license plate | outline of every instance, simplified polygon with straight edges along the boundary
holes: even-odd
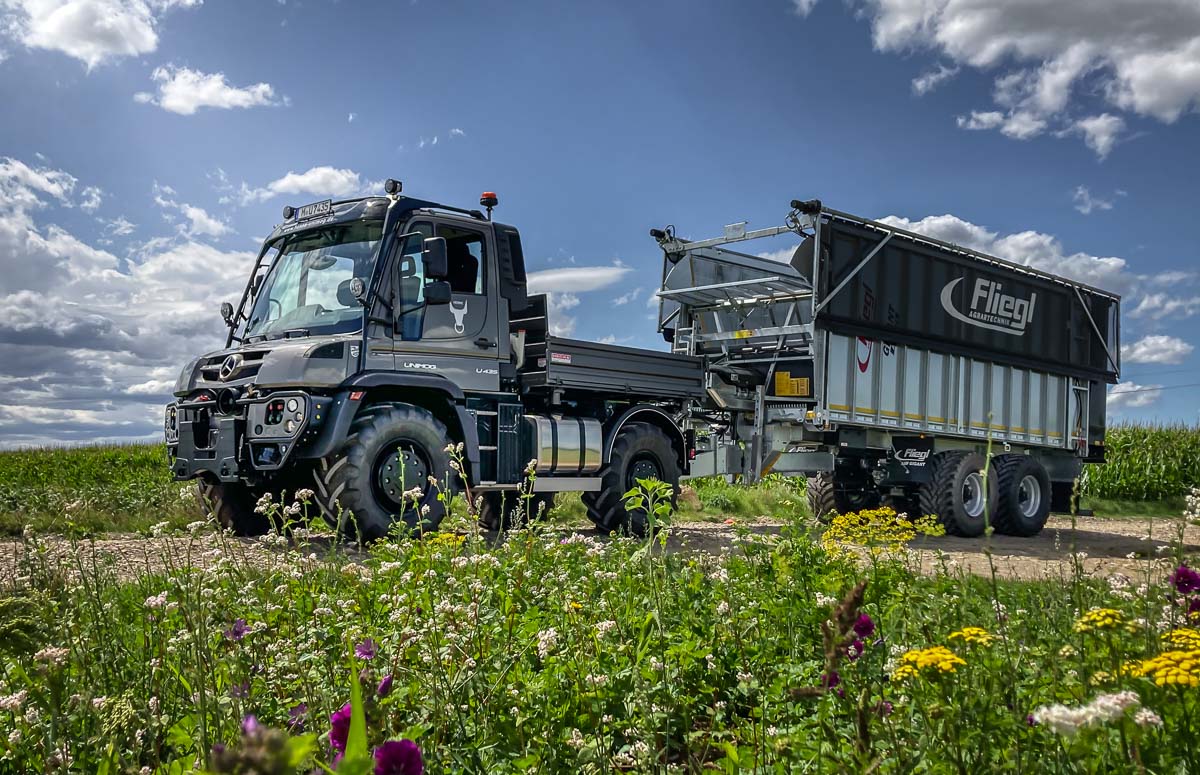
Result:
[[[306,205],[299,208],[297,215],[297,220],[304,220],[330,214],[332,211],[332,200],[328,199],[326,200]]]

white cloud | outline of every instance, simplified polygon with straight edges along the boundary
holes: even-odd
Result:
[[[193,7],[201,4],[202,0],[5,0],[0,6],[0,27],[4,27],[12,38],[29,47],[61,52],[84,63],[89,70],[110,60],[149,53],[156,50],[158,43],[157,25],[163,13],[173,7]]]
[[[263,201],[279,195],[349,196],[375,186],[363,180],[359,174],[352,170],[325,165],[313,167],[303,173],[291,172],[261,188],[251,189],[244,182],[236,198],[243,204]],[[222,197],[223,202],[233,201],[230,197]]]
[[[959,72],[959,67],[955,66],[951,67],[939,62],[936,68],[925,72],[913,79],[911,83],[913,92],[918,96],[922,96],[932,91]]]
[[[794,13],[802,17],[806,17],[816,5],[817,0],[792,0]]]
[[[609,286],[621,280],[632,268],[614,265],[612,266],[600,266],[557,268],[530,272],[527,278],[527,286],[530,293],[561,292],[568,292],[572,293],[598,290]]]
[[[460,128],[451,128],[449,131],[449,135],[452,137],[460,137],[465,136],[465,132]]]
[[[273,86],[263,82],[244,87],[237,87],[227,83],[225,73],[205,73],[185,67],[178,67],[169,64],[155,69],[151,76],[158,86],[158,97],[146,92],[135,93],[134,98],[137,102],[154,104],[168,111],[183,115],[193,115],[199,108],[208,107],[226,109],[285,104],[287,98],[277,99]]]
[[[1026,139],[1052,129],[1077,133],[1101,158],[1109,153],[1125,126],[1120,116],[1105,114],[1076,120],[1078,97],[1098,95],[1115,109],[1171,123],[1200,106],[1200,4],[1192,0],[897,0],[856,0],[855,4],[871,24],[874,47],[879,51],[904,54],[926,49],[956,65],[995,73],[994,108],[976,111],[958,121],[966,129],[994,128],[1013,138]],[[806,13],[814,3],[806,0],[796,7]]]
[[[623,306],[635,300],[639,297],[642,290],[641,288],[635,288],[613,299],[612,303],[615,306]]]
[[[1178,364],[1184,361],[1195,349],[1192,345],[1177,337],[1165,335],[1149,335],[1128,345],[1121,346],[1121,358],[1124,363]]]
[[[347,119],[348,123],[353,123],[357,117],[357,113],[354,112],[350,112]]]
[[[1129,271],[1125,260],[1118,257],[1100,257],[1080,252],[1067,254],[1058,239],[1051,235],[1035,231],[1026,231],[1003,236],[949,214],[937,216],[929,216],[918,221],[892,216],[881,218],[882,222],[1003,258],[1009,261],[1078,280],[1108,290],[1120,293],[1128,292],[1137,285],[1139,278]]]
[[[1075,209],[1084,215],[1088,215],[1097,210],[1112,210],[1114,202],[1110,199],[1104,199],[1094,196],[1086,186],[1078,185],[1073,194],[1073,200],[1075,204]]]
[[[111,236],[126,236],[132,233],[136,229],[136,225],[129,221],[124,216],[120,216],[110,221],[104,222],[105,233]]]
[[[1107,409],[1111,412],[1126,408],[1144,407],[1152,404],[1160,397],[1162,385],[1156,384],[1142,385],[1129,381],[1124,381],[1110,387],[1107,394]]]
[[[1058,132],[1058,136],[1082,135],[1087,146],[1094,151],[1101,160],[1106,158],[1118,142],[1126,126],[1124,119],[1108,113],[1087,117],[1070,123],[1066,128]]]
[[[83,189],[81,193],[82,199],[80,203],[80,208],[86,212],[93,212],[100,207],[103,197],[103,191],[99,188],[95,186],[88,186]]]
[[[573,335],[577,321],[573,316],[568,315],[566,311],[578,307],[581,303],[579,297],[573,293],[547,292],[547,315],[549,326],[549,330],[552,335],[568,337]]]
[[[173,220],[172,213],[179,213],[187,222],[178,225],[180,233],[189,238],[201,236],[220,237],[233,231],[227,223],[211,215],[203,208],[171,199],[177,192],[169,186],[163,186],[155,182],[153,188],[153,197],[156,204],[165,211],[169,219]]]
[[[1200,296],[1173,296],[1166,293],[1157,292],[1147,294],[1141,298],[1137,305],[1127,314],[1138,319],[1143,317],[1158,320],[1175,317],[1189,317],[1200,314]]]

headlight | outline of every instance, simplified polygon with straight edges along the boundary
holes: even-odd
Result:
[[[176,404],[171,404],[166,407],[164,422],[164,435],[167,443],[174,443],[178,441],[179,432],[178,427],[178,409]]]

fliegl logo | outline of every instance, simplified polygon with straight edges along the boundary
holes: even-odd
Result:
[[[976,280],[969,307],[963,312],[955,305],[954,291],[965,279],[960,277],[948,283],[941,291],[941,302],[947,313],[956,319],[976,327],[1022,337],[1032,319],[1037,298],[1037,292],[1032,292],[1027,300],[1003,292],[1003,284],[980,278]]]

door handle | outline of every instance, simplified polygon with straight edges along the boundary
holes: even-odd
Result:
[[[480,337],[475,340],[475,345],[481,348],[491,348],[496,346],[496,342],[485,337]]]

